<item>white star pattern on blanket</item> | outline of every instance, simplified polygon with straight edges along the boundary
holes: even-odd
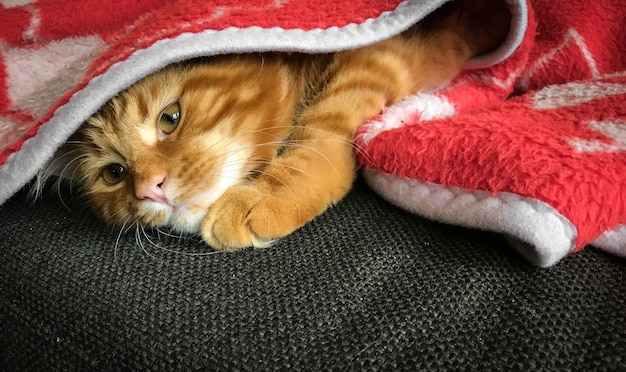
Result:
[[[569,143],[576,149],[581,152],[590,153],[604,152],[613,153],[626,151],[626,121],[617,120],[619,121],[591,121],[587,124],[589,128],[608,137],[614,141],[614,143],[608,143],[597,141],[593,141],[576,138],[569,140]]]

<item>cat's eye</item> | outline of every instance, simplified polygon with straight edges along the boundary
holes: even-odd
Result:
[[[125,170],[123,166],[119,164],[115,163],[116,164],[110,164],[105,167],[102,171],[102,176],[105,182],[109,185],[114,185],[120,183],[124,179],[125,175]]]
[[[166,134],[171,134],[175,130],[179,123],[181,114],[180,111],[180,106],[178,101],[167,106],[160,116],[158,125],[161,131]]]

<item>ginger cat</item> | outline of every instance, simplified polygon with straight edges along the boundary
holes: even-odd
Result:
[[[63,151],[75,161],[78,178],[91,206],[104,220],[120,226],[137,223],[150,227],[166,227],[178,232],[199,233],[207,244],[217,249],[230,250],[250,246],[261,247],[294,231],[343,198],[352,186],[356,168],[351,140],[359,125],[389,105],[410,94],[439,87],[456,75],[469,58],[493,49],[503,42],[510,27],[510,14],[501,0],[457,0],[445,5],[407,32],[376,44],[358,49],[319,55],[269,53],[219,56],[172,65],[141,80],[111,100],[78,131]]]

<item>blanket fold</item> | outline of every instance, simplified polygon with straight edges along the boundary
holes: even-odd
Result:
[[[375,191],[402,208],[441,221],[500,232],[510,237],[512,245],[538,266],[548,266],[591,243],[618,255],[626,255],[626,114],[624,110],[626,95],[626,36],[623,13],[615,1],[605,0],[596,2],[540,0],[505,0],[514,16],[509,38],[497,51],[469,62],[467,69],[440,91],[416,94],[396,104],[363,125],[355,139],[366,180]],[[28,182],[60,146],[101,104],[139,79],[171,63],[202,56],[255,51],[331,52],[371,44],[402,32],[441,5],[447,0],[382,1],[362,0],[341,3],[325,0],[204,1],[187,0],[165,3],[154,0],[140,0],[122,8],[111,0],[64,1],[21,0],[0,2],[0,205]]]

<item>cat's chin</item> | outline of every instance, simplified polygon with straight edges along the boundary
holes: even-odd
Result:
[[[182,233],[196,233],[200,231],[200,226],[203,219],[206,214],[206,212],[202,214],[188,212],[173,212],[170,216],[168,220],[164,225],[174,231]]]
[[[144,212],[142,220],[145,225],[161,228],[165,228],[173,232],[184,233],[196,233],[200,230],[200,226],[202,221],[208,212],[208,207],[204,207],[183,205],[173,205],[150,201],[142,204],[141,208]]]

